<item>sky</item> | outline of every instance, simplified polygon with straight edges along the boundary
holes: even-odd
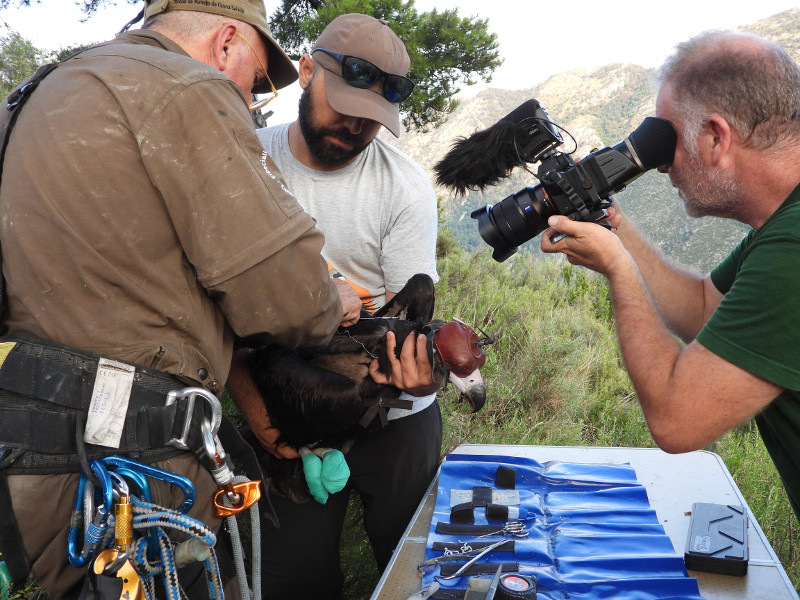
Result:
[[[616,62],[632,63],[647,67],[658,67],[676,44],[702,31],[709,29],[730,29],[749,24],[796,6],[797,0],[760,0],[756,2],[726,2],[703,0],[673,0],[668,3],[646,3],[639,0],[573,0],[561,3],[562,10],[555,9],[556,3],[529,0],[415,0],[418,11],[457,9],[461,17],[473,16],[488,20],[489,30],[497,34],[502,65],[493,76],[490,86],[505,89],[527,89],[557,73],[576,68],[590,68]],[[4,23],[43,49],[57,49],[74,44],[99,41],[110,38],[137,13],[142,4],[131,5],[121,0],[113,7],[103,9],[82,24],[84,16],[73,0],[41,0],[36,6],[0,10],[0,26]],[[270,125],[295,119],[300,88],[295,84],[279,92],[279,98],[268,107],[275,112]],[[267,14],[271,14],[279,4],[278,0],[266,0]],[[476,85],[469,89],[477,91],[486,85]]]

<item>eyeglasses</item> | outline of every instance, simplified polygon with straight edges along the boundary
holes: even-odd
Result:
[[[365,89],[371,87],[382,77],[384,77],[383,94],[386,99],[393,103],[398,103],[408,98],[412,92],[415,85],[413,81],[403,76],[387,73],[372,63],[364,59],[335,52],[320,48],[316,48],[312,52],[320,51],[338,60],[342,66],[342,76],[346,83],[356,88]]]
[[[268,75],[267,71],[251,43],[242,34],[237,31],[236,33],[246,44],[251,50],[263,72],[271,88],[272,96],[268,98],[254,101],[249,104],[249,111],[255,111],[261,109],[277,97],[278,93],[274,85]]]

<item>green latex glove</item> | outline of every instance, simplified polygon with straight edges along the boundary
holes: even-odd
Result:
[[[306,448],[300,448],[305,478],[310,491],[315,500],[322,504],[326,503],[328,496],[341,490],[345,487],[350,473],[343,454],[338,450],[326,449],[322,452],[323,458],[319,458],[318,454]]]
[[[328,500],[328,492],[325,491],[325,486],[322,485],[322,459],[311,451],[301,452],[303,460],[303,472],[306,477],[306,482],[308,485],[308,490],[317,502],[324,505]]]
[[[335,493],[342,490],[345,486],[349,478],[350,472],[343,453],[338,450],[331,450],[327,451],[323,456],[321,477],[324,488],[330,493]]]

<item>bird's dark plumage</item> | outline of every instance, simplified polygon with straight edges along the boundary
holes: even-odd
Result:
[[[396,296],[370,318],[362,318],[355,325],[337,330],[331,342],[324,346],[294,350],[275,346],[258,349],[251,354],[250,370],[265,402],[272,423],[281,433],[279,440],[296,448],[316,443],[333,447],[354,434],[366,409],[377,405],[390,406],[398,400],[401,391],[393,386],[376,384],[367,371],[374,357],[378,358],[381,372],[391,376],[391,366],[386,351],[385,333],[393,330],[397,340],[396,349],[398,354],[404,340],[412,332],[423,332],[423,327],[432,321],[434,306],[434,291],[432,279],[426,275],[414,275]]]
[[[404,340],[411,333],[429,333],[429,350],[434,370],[443,375],[450,368],[441,359],[449,353],[436,346],[435,337],[443,322],[433,320],[434,304],[434,285],[429,275],[417,274],[411,278],[403,289],[371,317],[363,317],[353,326],[338,329],[330,342],[325,346],[293,350],[275,345],[258,349],[251,354],[249,365],[253,378],[265,403],[272,424],[281,433],[277,441],[299,449],[304,446],[340,448],[367,426],[378,426],[388,407],[410,408],[410,401],[400,399],[401,390],[395,387],[376,383],[368,373],[372,359],[377,358],[381,372],[390,377],[391,367],[386,346],[386,332],[393,331],[396,337],[396,353],[398,357]],[[299,460],[276,459],[266,452],[246,429],[242,432],[254,446],[265,473],[281,493],[299,500],[309,497]],[[486,399],[482,380],[473,387],[470,402],[477,411]],[[459,323],[474,337],[458,341],[459,346],[478,341],[471,329]],[[482,343],[475,343],[474,353],[483,357]]]

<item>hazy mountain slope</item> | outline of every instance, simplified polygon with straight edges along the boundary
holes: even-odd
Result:
[[[406,133],[398,140],[386,137],[417,161],[433,177],[432,168],[446,153],[455,139],[489,127],[529,98],[535,98],[547,109],[553,120],[572,135],[578,144],[575,156],[584,156],[594,148],[616,144],[636,128],[646,116],[654,114],[655,88],[653,82],[654,71],[632,64],[612,64],[589,70],[573,70],[556,75],[530,89],[514,90],[487,89],[463,101],[443,125],[427,133]],[[685,215],[681,202],[666,176],[649,171],[618,196],[626,212],[669,257],[703,272],[710,270],[741,238],[747,228],[737,223],[714,218],[692,219]],[[473,191],[464,198],[456,198],[446,188],[436,188],[442,198],[446,223],[466,246],[485,246],[477,232],[476,222],[468,216],[472,210],[488,203],[493,204],[526,186],[536,186],[535,176],[518,167],[507,180],[482,194]],[[742,28],[778,42],[800,62],[800,8],[795,8]],[[538,238],[525,245],[526,249],[538,252]],[[574,145],[568,140],[560,150],[567,151]]]

